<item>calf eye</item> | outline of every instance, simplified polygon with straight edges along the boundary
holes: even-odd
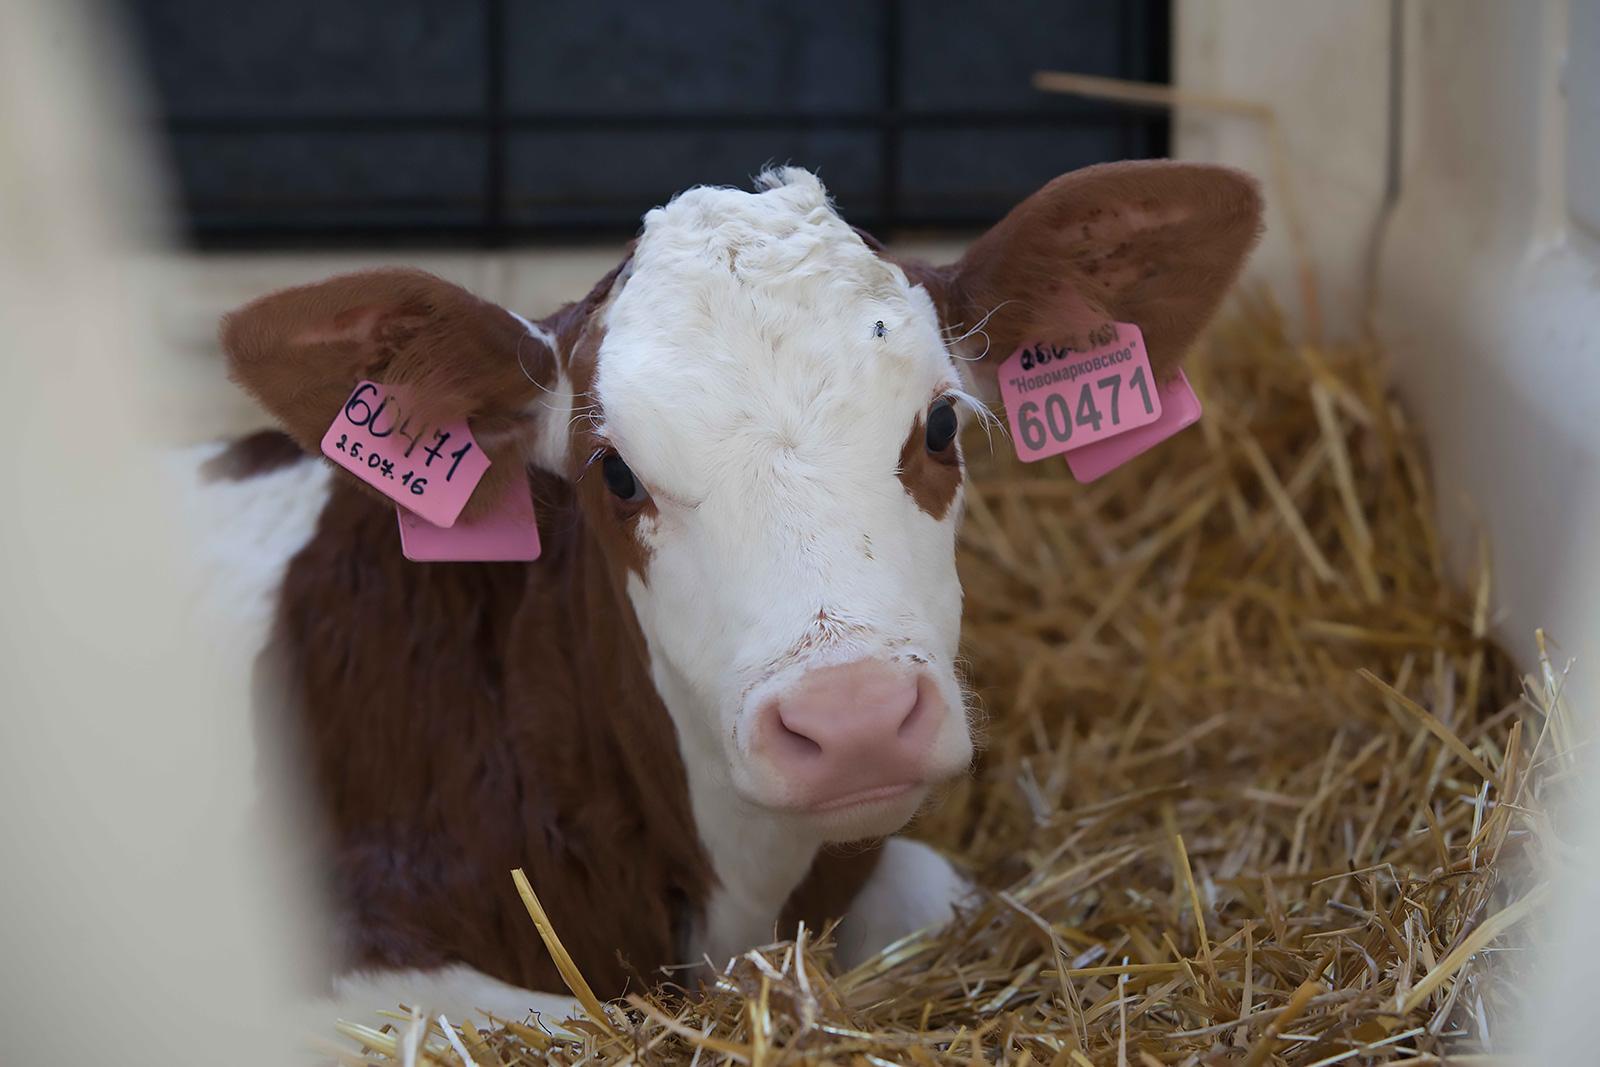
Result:
[[[958,428],[958,420],[953,401],[948,397],[941,397],[932,404],[928,413],[925,437],[927,450],[931,453],[940,453],[950,448],[956,436]]]
[[[646,493],[624,460],[617,453],[610,453],[602,461],[602,472],[605,483],[610,492],[624,502],[637,503],[645,499]]]

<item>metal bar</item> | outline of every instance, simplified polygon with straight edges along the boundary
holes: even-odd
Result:
[[[1120,49],[1119,64],[1126,77],[1141,81],[1149,81],[1143,61],[1145,57],[1137,46],[1144,5],[1143,0],[1124,1],[1118,8],[1117,23]],[[1135,134],[1132,123],[1124,123],[1119,130],[1120,157],[1125,159],[1135,156]]]
[[[1121,68],[1127,80],[1150,83],[1170,83],[1170,0],[1135,0],[1123,4],[1119,10],[1119,31],[1121,38]],[[1146,114],[1142,119],[1125,124],[1121,130],[1122,157],[1163,156],[1169,153],[1166,132],[1169,124],[1165,115]]]
[[[264,249],[305,246],[308,239],[332,245],[434,245],[457,246],[478,241],[482,235],[481,223],[468,216],[459,222],[437,221],[394,223],[388,222],[323,224],[303,221],[261,222],[192,223],[188,233],[193,246],[203,250]],[[501,244],[531,246],[593,242],[620,244],[638,233],[637,215],[624,222],[612,213],[559,220],[542,220],[538,223],[506,222],[500,229]],[[995,222],[995,214],[930,215],[901,213],[895,222],[903,229],[979,230]],[[883,227],[873,215],[852,215],[850,221],[879,232]]]
[[[1145,80],[1160,83],[1170,83],[1173,45],[1172,12],[1170,0],[1149,0],[1149,11],[1141,29],[1145,39],[1144,47],[1148,54],[1149,64],[1144,74]],[[1170,155],[1170,116],[1165,114],[1147,116],[1144,122],[1146,138],[1146,150],[1150,156],[1163,157]]]
[[[1046,110],[955,109],[907,111],[904,96],[904,0],[880,0],[880,107],[863,110],[838,109],[814,112],[720,110],[696,113],[578,114],[510,109],[507,82],[511,59],[506,42],[507,0],[484,0],[482,109],[464,113],[442,112],[219,115],[193,114],[166,117],[157,123],[173,138],[297,135],[469,134],[482,136],[484,169],[479,198],[411,198],[405,201],[289,202],[267,206],[189,199],[190,235],[203,247],[266,246],[314,241],[497,243],[625,237],[637,228],[628,199],[578,206],[515,198],[511,190],[510,141],[516,135],[587,133],[622,135],[655,132],[855,132],[874,135],[880,162],[877,181],[858,202],[851,219],[885,234],[908,227],[959,229],[990,224],[992,216],[959,209],[948,216],[924,209],[907,215],[903,202],[902,156],[906,131],[972,129],[1018,131],[1109,129],[1121,131],[1124,154],[1165,154],[1166,113],[1151,111],[1145,100],[1055,102]],[[1146,81],[1168,81],[1170,57],[1170,0],[1129,0],[1121,15],[1120,63]],[[391,215],[412,215],[412,220],[320,223],[307,218],[375,207]]]
[[[345,114],[289,116],[174,116],[163,121],[168,131],[176,135],[238,136],[288,133],[485,132],[495,124],[511,132],[627,132],[661,130],[773,129],[882,131],[886,121],[884,113],[725,113],[600,115],[504,114],[493,124],[486,116],[438,114],[371,115]],[[1127,112],[1146,110],[1142,106],[1110,103],[1036,111],[985,111],[981,110],[901,112],[893,116],[893,125],[902,129],[961,127],[1016,129],[1114,125],[1127,122]]]
[[[485,161],[483,219],[483,243],[491,246],[499,242],[505,221],[505,190],[506,186],[507,134],[504,122],[505,104],[506,46],[504,0],[486,0],[485,15],[484,61],[486,73],[485,96]]]
[[[898,213],[898,197],[901,137],[902,13],[899,0],[882,0],[880,11],[882,35],[880,39],[883,109],[880,115],[879,140],[879,155],[878,226],[886,238],[892,236]]]

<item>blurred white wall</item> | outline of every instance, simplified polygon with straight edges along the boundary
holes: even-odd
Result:
[[[245,697],[247,650],[220,646],[190,606],[193,583],[154,449],[151,383],[164,381],[148,240],[159,231],[158,189],[143,155],[105,13],[73,0],[0,1],[0,396],[6,399],[5,447],[0,450],[0,598],[0,856],[0,1023],[6,1064],[68,1064],[110,1059],[133,1064],[292,1063],[301,1032],[285,1012],[296,962],[290,917],[300,896],[280,848],[280,827],[254,809],[256,771]]]
[[[1272,105],[1277,110],[1288,182],[1279,181],[1268,131],[1262,122],[1201,107],[1179,108],[1173,124],[1174,155],[1241,166],[1266,182],[1266,234],[1249,267],[1249,279],[1270,285],[1282,306],[1301,323],[1307,311],[1298,282],[1287,200],[1292,198],[1318,273],[1317,294],[1325,336],[1347,338],[1359,332],[1368,261],[1384,191],[1388,124],[1390,0],[1180,0],[1174,4],[1174,80],[1182,90]]]
[[[1497,634],[1531,664],[1533,628],[1544,626],[1582,663],[1578,692],[1600,692],[1600,480],[1600,252],[1600,175],[1585,162],[1600,161],[1600,41],[1595,0],[1354,0],[1334,5],[1310,0],[1188,0],[1175,6],[1177,81],[1182,89],[1269,104],[1277,113],[1289,174],[1280,181],[1263,123],[1196,107],[1181,111],[1175,130],[1177,154],[1245,166],[1267,180],[1269,233],[1249,272],[1303,321],[1284,186],[1295,201],[1317,269],[1325,337],[1356,337],[1371,322],[1393,356],[1397,382],[1428,437],[1438,482],[1440,514],[1458,570],[1471,569],[1479,533],[1489,536],[1497,582]]]
[[[1431,0],[1407,5],[1406,145],[1400,201],[1384,239],[1378,326],[1394,354],[1396,374],[1431,442],[1442,510],[1447,517],[1475,513],[1493,548],[1503,632],[1528,663],[1531,626],[1545,625],[1577,662],[1569,690],[1575,710],[1592,716],[1600,682],[1600,235],[1592,227],[1600,173],[1573,164],[1600,158],[1595,108],[1600,105],[1600,0],[1507,4],[1492,0]],[[1558,856],[1560,878],[1550,951],[1531,1001],[1532,1063],[1595,1062],[1587,999],[1600,977],[1600,780],[1591,779],[1581,809],[1557,825],[1589,835]],[[1458,560],[1470,553],[1471,523],[1449,523]]]
[[[1600,6],[1593,0],[1506,4],[1491,0],[1434,0],[1407,4],[1404,150],[1399,201],[1383,239],[1377,326],[1393,354],[1396,376],[1430,441],[1442,511],[1457,561],[1470,560],[1479,523],[1492,544],[1502,634],[1531,663],[1531,630],[1542,625],[1579,661],[1574,693],[1600,694],[1600,352],[1600,242],[1574,211],[1582,193],[1593,199],[1600,172],[1568,182],[1567,159],[1600,149],[1573,139],[1570,118],[1582,101],[1573,94],[1600,85]]]
[[[1528,669],[1535,666],[1533,628],[1546,627],[1576,664],[1566,694],[1577,714],[1591,716],[1600,686],[1600,0],[1375,0],[1322,5],[1312,0],[1187,0],[1178,6],[1178,79],[1183,88],[1243,96],[1274,106],[1285,131],[1290,174],[1322,276],[1330,336],[1357,334],[1367,322],[1361,296],[1371,286],[1373,325],[1392,357],[1396,380],[1430,445],[1444,532],[1458,573],[1469,572],[1480,534],[1488,537],[1495,577],[1496,632]],[[1558,894],[1549,929],[1557,934],[1531,1002],[1529,1063],[1594,1063],[1587,1000],[1600,975],[1600,839],[1597,835],[1557,856]],[[1190,111],[1177,126],[1179,154],[1241,164],[1271,177],[1267,140],[1249,122]],[[1251,274],[1298,312],[1280,188],[1273,188],[1275,226]],[[1594,773],[1571,823],[1600,836],[1600,776]]]

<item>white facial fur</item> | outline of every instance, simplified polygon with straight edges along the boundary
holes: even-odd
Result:
[[[655,506],[634,521],[648,557],[643,579],[632,576],[628,590],[652,655],[652,671],[674,717],[698,806],[708,792],[733,793],[754,806],[780,806],[768,774],[750,755],[751,718],[762,699],[813,666],[876,658],[923,665],[950,711],[932,747],[936,777],[957,774],[970,759],[971,744],[954,667],[962,599],[953,556],[961,496],[937,519],[920,508],[896,473],[902,449],[932,400],[961,386],[929,295],[875,253],[833,212],[816,177],[790,168],[766,179],[763,193],[701,187],[648,214],[630,268],[601,314],[604,331],[594,388],[604,422],[599,428],[651,494]],[[844,815],[819,833],[834,839],[892,832],[926,796],[923,791],[860,822]]]

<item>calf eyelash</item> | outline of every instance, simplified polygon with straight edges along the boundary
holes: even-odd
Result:
[[[970,410],[983,426],[991,449],[993,449],[993,430],[998,429],[1003,439],[1009,440],[1009,430],[1004,421],[989,408],[983,401],[958,387],[951,386],[943,390],[941,395],[951,398],[957,405]]]

